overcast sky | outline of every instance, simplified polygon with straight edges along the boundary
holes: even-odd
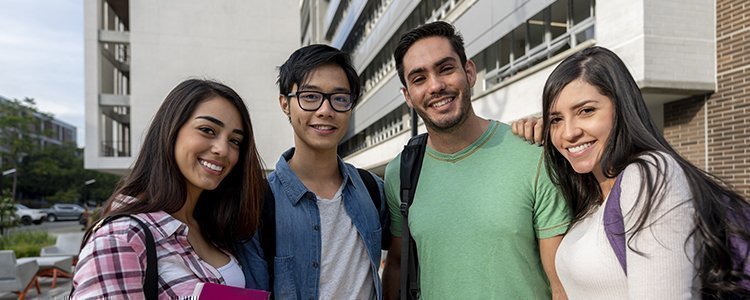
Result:
[[[25,97],[34,98],[40,111],[52,113],[54,117],[77,127],[78,146],[83,147],[84,136],[83,33],[83,0],[0,0],[0,97],[21,99]]]

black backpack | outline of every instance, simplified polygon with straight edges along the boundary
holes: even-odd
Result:
[[[402,242],[400,274],[400,299],[405,300],[420,299],[419,269],[416,244],[410,233],[408,225],[408,211],[413,201],[421,169],[427,141],[428,135],[424,133],[411,138],[401,153],[400,162],[400,191],[401,199],[400,210],[403,217],[402,224]]]
[[[276,223],[275,214],[275,198],[266,180],[266,188],[263,199],[260,222],[260,227],[261,233],[259,241],[268,267],[269,275],[269,289],[273,291],[274,269],[274,257],[276,253],[275,227]],[[382,200],[380,196],[380,190],[374,177],[369,171],[357,168],[357,170],[368,191],[370,197],[376,209],[380,214]],[[383,227],[383,234],[381,238],[382,248],[386,248],[390,241],[390,237],[387,232],[387,228]]]

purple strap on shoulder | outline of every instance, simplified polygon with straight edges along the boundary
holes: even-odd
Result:
[[[621,184],[622,174],[618,175],[605,204],[603,220],[604,220],[604,229],[608,240],[624,272],[627,276],[626,251],[626,246],[624,224],[622,210],[620,204]]]

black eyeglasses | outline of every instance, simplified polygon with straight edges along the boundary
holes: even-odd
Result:
[[[327,99],[334,110],[338,112],[346,112],[352,109],[354,102],[354,96],[350,93],[324,93],[316,91],[297,91],[299,92],[287,94],[287,97],[297,97],[300,108],[306,111],[317,111],[322,106],[323,100]]]

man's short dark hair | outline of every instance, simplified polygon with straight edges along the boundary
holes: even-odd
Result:
[[[285,96],[291,93],[294,85],[300,86],[305,82],[311,71],[320,66],[327,64],[335,64],[341,67],[346,75],[353,96],[356,102],[360,96],[361,90],[359,77],[351,62],[351,60],[348,54],[340,50],[330,46],[321,44],[313,44],[299,49],[292,53],[288,59],[278,68],[279,72],[277,83],[280,94]]]
[[[453,49],[458,55],[462,66],[465,66],[467,59],[465,52],[463,38],[455,29],[452,24],[442,21],[436,21],[431,23],[425,24],[415,28],[407,32],[402,35],[394,52],[394,57],[397,70],[402,85],[406,88],[406,82],[404,77],[403,60],[405,54],[413,44],[421,39],[434,36],[445,37],[450,43]]]

